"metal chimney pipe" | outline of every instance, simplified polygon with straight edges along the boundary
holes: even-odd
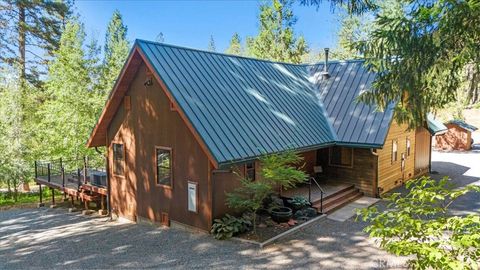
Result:
[[[325,48],[324,51],[325,53],[324,66],[322,74],[323,78],[326,79],[330,78],[330,76],[328,72],[328,62],[329,52],[329,48]]]

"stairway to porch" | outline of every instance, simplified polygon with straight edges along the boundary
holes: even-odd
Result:
[[[311,187],[311,202],[313,208],[317,209],[317,212],[327,214],[332,212],[337,209],[342,207],[349,203],[362,197],[363,193],[358,190],[354,185],[345,184],[329,183],[322,183],[321,186],[324,192],[322,201],[321,191],[314,183]],[[299,196],[303,196],[307,199],[309,194],[308,185],[303,186],[299,187],[282,192],[282,196],[288,197]]]

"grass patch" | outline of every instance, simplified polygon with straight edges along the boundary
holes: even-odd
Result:
[[[1,194],[0,192],[0,207],[7,206],[13,206],[17,205],[35,203],[39,202],[39,193],[37,192],[29,192],[21,193],[23,192],[18,192],[17,197],[17,201],[15,201],[13,193],[2,192]],[[49,200],[51,195],[51,191],[48,189],[43,189],[42,192],[44,201]],[[55,193],[55,197],[63,195],[59,191],[55,190],[54,195]]]

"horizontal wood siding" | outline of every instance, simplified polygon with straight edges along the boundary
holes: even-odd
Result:
[[[404,181],[413,177],[414,176],[415,154],[415,130],[408,131],[406,125],[400,125],[394,120],[393,120],[388,133],[383,149],[378,149],[378,186],[383,192],[387,192],[397,186],[401,185]],[[406,156],[405,165],[405,169],[402,171],[401,167],[402,153],[406,153],[406,141],[409,137],[411,144],[411,152],[410,156]],[[398,141],[398,156],[397,161],[392,162],[392,150],[394,140]]]
[[[376,174],[376,157],[370,151],[370,149],[353,148],[353,167],[341,167],[329,165],[329,148],[319,150],[317,160],[324,170],[328,181],[333,181],[338,183],[351,184],[355,185],[355,187],[361,190],[366,196],[376,196],[375,192],[376,188],[375,186]]]

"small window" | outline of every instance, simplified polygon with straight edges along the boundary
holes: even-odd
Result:
[[[397,161],[398,159],[398,144],[397,140],[393,140],[392,145],[392,163]]]
[[[407,138],[406,141],[406,151],[407,157],[411,155],[411,142],[409,138]]]
[[[250,162],[245,165],[246,170],[245,172],[246,178],[250,179],[251,181],[255,181],[256,175],[255,166],[255,162]]]
[[[336,166],[348,167],[352,167],[353,165],[353,148],[335,146],[330,148],[329,155],[329,165]]]
[[[124,145],[115,143],[113,145],[113,171],[115,175],[124,175],[124,163],[125,159],[124,155],[125,155],[124,149]]]
[[[172,176],[171,149],[163,148],[156,148],[156,178],[157,184],[166,186],[171,187],[172,185]]]

